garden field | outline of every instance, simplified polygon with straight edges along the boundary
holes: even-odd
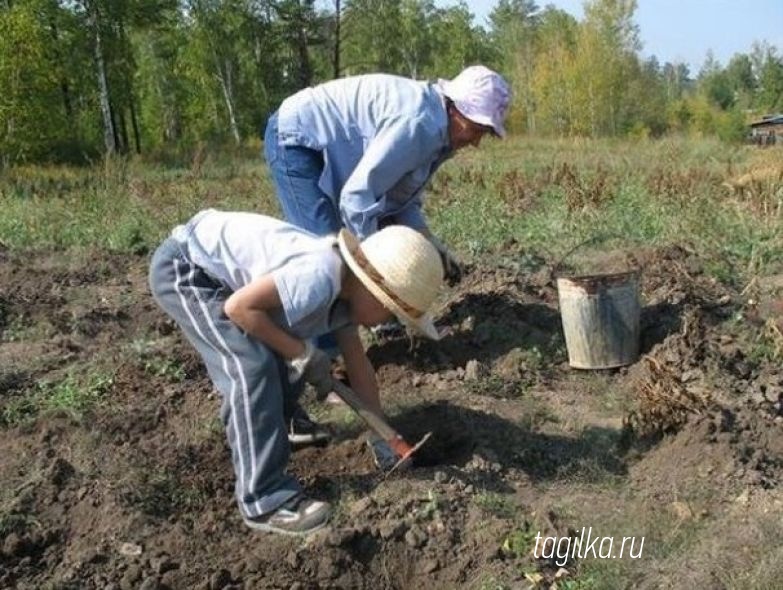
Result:
[[[373,470],[362,424],[346,408],[307,401],[308,410],[335,430],[331,446],[296,451],[289,466],[312,494],[337,506],[331,527],[305,539],[261,535],[243,526],[233,498],[233,474],[216,396],[196,354],[151,299],[145,280],[150,253],[173,227],[205,207],[279,212],[257,145],[227,152],[205,147],[155,161],[110,159],[87,168],[15,166],[0,173],[0,588],[71,589],[443,588],[448,589],[780,588],[783,569],[783,152],[708,140],[543,140],[516,138],[462,153],[435,174],[425,206],[434,231],[458,252],[468,269],[461,283],[446,290],[437,306],[441,343],[364,334],[391,421],[412,441],[433,432],[412,470],[384,477]],[[631,366],[601,372],[570,369],[558,307],[556,276],[627,269],[639,269],[642,304],[640,359]],[[577,537],[587,527],[600,537],[636,538],[635,557],[559,556],[535,537]]]

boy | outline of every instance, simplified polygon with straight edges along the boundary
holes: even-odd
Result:
[[[254,529],[287,534],[305,534],[324,526],[330,514],[329,504],[308,498],[294,478],[285,473],[290,451],[287,427],[299,412],[297,398],[305,382],[311,383],[320,397],[332,390],[329,355],[310,344],[310,338],[334,331],[353,388],[375,412],[382,413],[375,374],[359,338],[356,325],[373,326],[394,317],[432,338],[439,337],[428,312],[444,280],[440,254],[422,234],[404,226],[389,226],[361,243],[345,229],[337,236],[319,237],[285,222],[257,214],[206,210],[173,231],[153,255],[149,276],[152,293],[160,306],[173,318],[202,357],[212,380],[222,396],[221,417],[226,427],[236,477],[236,495],[245,523]],[[384,441],[370,439],[376,465],[385,470],[398,459]]]

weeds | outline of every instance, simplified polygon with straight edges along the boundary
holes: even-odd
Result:
[[[12,342],[24,340],[28,331],[28,325],[24,315],[16,315],[11,317],[9,321],[3,322],[4,326],[2,330],[2,341],[8,342]],[[3,316],[2,311],[0,311],[0,316]]]
[[[478,587],[477,585],[477,590],[509,590],[510,586],[507,585],[500,581],[495,577],[489,577],[480,581]]]
[[[162,377],[171,382],[180,382],[184,381],[186,377],[186,373],[184,368],[178,360],[167,358],[154,358],[144,362],[143,366],[146,373],[155,376]]]
[[[113,385],[113,377],[105,373],[95,371],[82,378],[70,374],[60,381],[55,382],[45,381],[38,382],[34,387],[13,398],[5,404],[0,413],[0,425],[8,428],[32,421],[40,414],[63,411],[78,420],[103,401]]]
[[[778,363],[783,362],[783,333],[780,323],[774,319],[770,318],[765,323],[762,330],[755,338],[750,348],[748,355],[748,360],[752,363],[756,365],[769,362],[772,363]]]
[[[527,430],[534,430],[542,426],[547,423],[558,423],[560,419],[556,413],[544,402],[534,397],[528,397],[523,417],[520,421],[520,426]]]
[[[599,581],[596,576],[592,574],[590,574],[571,580],[563,580],[559,582],[557,586],[558,590],[601,590],[610,586],[606,586],[604,581]]]
[[[501,550],[505,555],[515,558],[522,559],[531,554],[535,547],[535,542],[538,531],[534,529],[530,522],[525,521],[520,527],[514,529],[506,536],[501,545]]]
[[[526,389],[525,385],[519,380],[513,380],[494,373],[486,377],[468,381],[466,381],[466,388],[469,393],[476,395],[482,395],[507,399],[521,397]]]
[[[507,496],[492,492],[484,492],[474,496],[474,501],[482,510],[499,518],[510,519],[515,515],[516,509],[511,499]]]
[[[122,485],[119,496],[123,503],[136,508],[145,514],[156,517],[165,518],[179,511],[191,511],[202,507],[207,500],[206,493],[196,487],[185,485],[180,479],[177,473],[159,469],[155,470],[139,469],[133,473],[129,480]]]
[[[479,256],[513,240],[535,251],[559,252],[599,231],[610,231],[622,238],[656,244],[688,241],[708,258],[728,261],[715,272],[743,272],[754,253],[761,261],[760,273],[779,266],[783,257],[783,194],[779,176],[759,173],[775,165],[774,159],[756,164],[757,149],[726,150],[724,145],[714,141],[672,140],[621,144],[623,157],[619,159],[617,142],[595,140],[586,149],[583,142],[526,139],[489,145],[479,155],[464,154],[445,164],[435,177],[425,203],[433,229],[464,255]],[[202,147],[164,165],[110,158],[93,168],[45,167],[12,167],[0,182],[0,241],[13,248],[42,247],[77,248],[101,247],[141,254],[152,248],[171,228],[206,206],[279,214],[265,166],[256,156],[238,153],[227,159]],[[750,174],[734,179],[731,191],[721,184],[727,170],[751,170]]]
[[[437,494],[432,489],[428,490],[427,499],[422,506],[416,509],[414,515],[419,520],[431,520],[439,514],[441,504],[441,500]]]
[[[38,524],[38,521],[29,514],[11,512],[0,515],[0,538],[3,538],[12,532],[21,533]]]
[[[161,377],[170,382],[177,383],[184,381],[187,376],[184,366],[178,359],[165,356],[165,354],[162,350],[163,346],[162,342],[146,338],[138,338],[130,343],[129,349],[133,356],[137,358],[136,362],[142,367],[145,373],[152,376]]]

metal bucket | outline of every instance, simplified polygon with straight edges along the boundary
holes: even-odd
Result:
[[[640,326],[639,277],[638,270],[620,273],[557,278],[557,285],[562,323],[571,367],[583,369],[605,369],[633,364],[639,357]]]

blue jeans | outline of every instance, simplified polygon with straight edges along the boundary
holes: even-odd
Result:
[[[300,146],[281,146],[278,140],[278,117],[276,112],[270,117],[265,131],[263,153],[267,164],[271,172],[278,199],[286,221],[320,236],[338,232],[342,226],[338,211],[331,200],[320,188],[318,184],[324,165],[323,153]],[[334,357],[337,353],[337,345],[334,335],[330,333],[319,337],[316,341],[317,346]]]
[[[277,114],[273,114],[267,125],[264,140],[264,157],[271,171],[278,199],[287,221],[317,235],[325,235],[338,232],[341,227],[339,213],[331,200],[320,188],[318,184],[324,165],[322,152],[299,146],[281,146],[278,141]]]

